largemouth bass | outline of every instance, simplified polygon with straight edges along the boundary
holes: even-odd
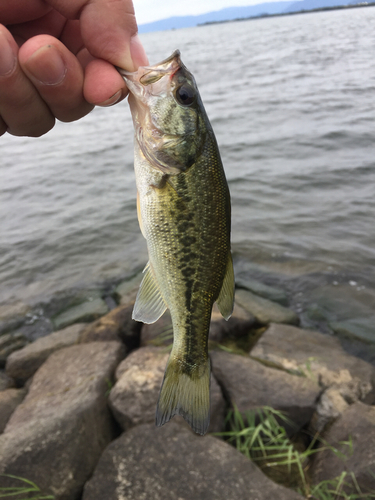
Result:
[[[130,91],[129,100],[135,131],[135,170],[138,195],[138,217],[141,230],[147,242],[149,259],[133,310],[133,319],[146,323],[153,323],[169,308],[173,329],[173,347],[167,364],[156,410],[156,425],[161,426],[177,414],[182,415],[196,433],[205,434],[209,425],[210,413],[210,362],[208,352],[208,335],[212,308],[215,301],[224,318],[228,320],[232,313],[234,296],[234,277],[230,246],[230,196],[215,137],[201,100],[194,78],[181,61],[179,51],[175,51],[169,58],[154,66],[140,67],[135,74],[120,70]]]

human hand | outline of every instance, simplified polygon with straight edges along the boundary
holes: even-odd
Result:
[[[139,65],[148,65],[147,57],[137,35],[137,27],[132,0],[23,0],[0,0],[0,68],[0,136],[7,132],[13,135],[38,137],[46,133],[54,126],[55,118],[65,122],[74,121],[88,114],[95,105],[108,106],[120,101],[127,95],[127,89],[123,79],[113,65],[132,71],[136,70]]]

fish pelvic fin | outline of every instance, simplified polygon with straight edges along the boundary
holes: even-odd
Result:
[[[184,363],[173,355],[173,350],[168,361],[160,393],[156,411],[156,425],[160,427],[166,423],[175,415],[181,415],[196,433],[203,435],[207,432],[210,419],[210,376],[211,370],[209,357],[202,365],[195,366],[193,370],[188,370]]]

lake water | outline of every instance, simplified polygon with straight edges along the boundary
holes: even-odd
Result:
[[[219,144],[232,196],[233,218],[232,240],[237,273],[283,289],[288,295],[291,307],[300,314],[303,325],[328,332],[351,329],[359,336],[375,341],[375,7],[255,20],[146,34],[142,38],[151,63],[159,62],[179,47],[184,62],[195,76]],[[59,124],[43,138],[34,139],[3,136],[0,140],[0,303],[22,301],[33,305],[48,300],[59,292],[101,286],[130,275],[147,261],[146,244],[139,231],[136,213],[136,193],[133,169],[133,130],[127,101],[114,107],[96,110],[75,124]]]

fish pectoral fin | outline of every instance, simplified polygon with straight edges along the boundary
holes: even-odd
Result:
[[[133,320],[149,324],[156,322],[160,318],[167,308],[167,307],[161,294],[160,289],[154,276],[150,263],[148,263],[145,269],[145,273],[138,292],[133,310],[132,317]]]
[[[229,253],[228,260],[225,275],[220,293],[216,303],[220,312],[226,321],[228,320],[232,314],[234,305],[234,299],[235,283],[233,265],[232,257],[230,251]]]

